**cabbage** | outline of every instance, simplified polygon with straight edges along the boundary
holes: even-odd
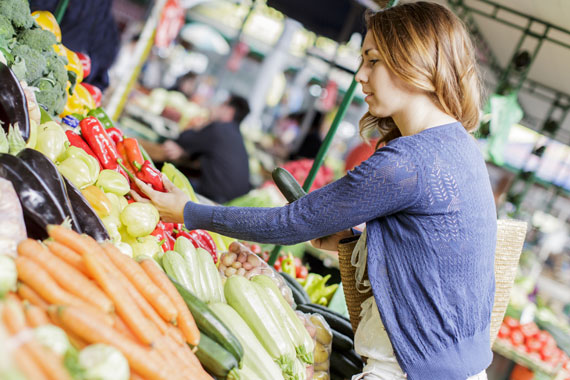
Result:
[[[130,374],[128,363],[122,353],[115,348],[104,344],[94,344],[83,349],[79,354],[79,362],[84,370],[84,380],[129,380]]]
[[[0,254],[0,297],[3,297],[7,292],[11,290],[15,290],[16,285],[17,281],[17,273],[16,266],[12,258],[11,258],[6,255]]]
[[[64,356],[71,347],[69,340],[65,332],[60,328],[53,325],[44,325],[35,327],[34,332],[35,339],[44,346],[50,349],[60,356]]]

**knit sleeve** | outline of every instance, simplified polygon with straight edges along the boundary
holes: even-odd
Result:
[[[185,207],[184,218],[187,228],[192,229],[200,228],[216,232],[239,239],[280,244],[293,244],[328,235],[380,217],[398,212],[414,205],[419,197],[419,170],[407,152],[392,144],[378,150],[373,156],[351,171],[344,177],[318,190],[313,191],[302,198],[286,206],[273,208],[258,208],[211,206],[201,205],[189,202]]]

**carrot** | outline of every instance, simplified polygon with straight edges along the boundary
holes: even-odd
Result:
[[[63,289],[106,312],[112,312],[114,308],[112,301],[94,284],[75,268],[53,254],[38,242],[32,239],[28,239],[18,244],[18,253],[22,256],[27,257],[33,260],[47,271]]]
[[[145,318],[125,287],[121,283],[114,274],[109,272],[99,258],[97,252],[92,251],[84,254],[83,258],[88,270],[108,296],[112,299],[116,307],[117,312],[141,342],[145,344],[152,344],[156,336],[149,321]]]
[[[17,347],[12,353],[11,358],[15,361],[16,365],[21,372],[27,379],[42,380],[48,380],[48,377],[44,373],[40,367],[34,360],[28,351],[23,347]]]
[[[63,366],[62,362],[55,353],[43,347],[33,339],[23,344],[24,349],[28,352],[35,362],[47,376],[51,380],[71,380],[71,377]],[[3,314],[3,321],[9,332],[13,335],[21,333],[27,328],[25,320],[24,313],[21,302],[13,298],[9,298],[6,303]]]
[[[44,269],[32,260],[26,257],[19,256],[15,260],[19,278],[23,282],[43,298],[50,304],[65,305],[75,305],[91,311],[97,314],[100,320],[112,325],[113,321],[111,317],[80,299],[68,293],[59,287],[59,286]]]
[[[55,241],[60,243],[79,254],[83,257],[85,253],[99,249],[99,244],[95,240],[86,235],[81,235],[74,231],[60,225],[48,225],[47,228],[48,233]]]
[[[160,360],[171,369],[172,369],[179,374],[184,372],[187,368],[185,363],[179,359],[176,352],[171,350],[165,339],[165,336],[161,336],[156,340],[152,350],[153,350],[155,356],[160,357]]]
[[[178,312],[178,319],[177,317],[178,326],[182,332],[187,342],[195,346],[199,345],[200,333],[196,325],[195,321],[183,299],[168,278],[158,267],[156,263],[149,259],[145,259],[140,262],[141,266],[154,283],[169,297],[175,306]]]
[[[177,344],[182,345],[186,345],[185,339],[183,335],[180,330],[174,326],[170,325],[172,326],[168,326],[168,334]]]
[[[75,307],[71,306],[69,307],[61,307],[58,311],[59,317],[66,330],[71,331],[90,343],[103,343],[113,346],[123,353],[133,370],[145,378],[152,380],[165,380],[169,378],[168,370],[159,362],[153,356],[150,349],[147,349],[127,339],[110,327],[99,323],[97,319]]]
[[[28,325],[32,327],[36,327],[48,324],[50,324],[50,321],[45,310],[31,304],[24,305],[25,314]]]
[[[43,310],[47,310],[49,304],[42,298],[32,289],[24,283],[19,283],[17,292],[20,297],[24,300],[28,301],[32,305],[42,308]]]
[[[145,380],[144,378],[131,370],[130,375],[130,380]]]
[[[114,328],[116,331],[122,334],[129,339],[130,339],[135,342],[140,343],[140,342],[137,338],[121,318],[117,315],[115,315],[114,320],[115,318]]]
[[[87,271],[80,255],[73,250],[62,244],[56,241],[45,241],[44,243],[46,244],[51,252],[81,272],[87,275]]]
[[[133,260],[119,251],[116,247],[111,244],[104,244],[103,248],[106,254],[114,264],[128,279],[144,297],[155,309],[165,321],[175,322],[178,314],[176,309],[170,300],[150,279],[141,267]]]

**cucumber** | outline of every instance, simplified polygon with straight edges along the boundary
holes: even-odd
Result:
[[[318,313],[322,315],[332,329],[337,331],[349,338],[354,339],[354,334],[349,320],[343,316],[323,306],[314,304],[303,304],[297,306],[297,310],[299,310],[308,313]]]
[[[289,203],[291,203],[307,194],[291,174],[287,170],[280,167],[276,167],[272,173],[272,177],[276,185]]]
[[[238,363],[235,357],[203,332],[201,332],[200,339],[196,355],[200,362],[209,373],[217,377],[239,380],[240,376],[238,371]]]
[[[199,329],[220,345],[234,356],[240,367],[243,359],[243,347],[235,336],[227,327],[208,307],[205,303],[200,300],[180,284],[171,278],[171,280],[184,300],[194,318]]]
[[[284,279],[289,287],[292,291],[293,295],[296,304],[301,304],[310,303],[310,300],[308,294],[298,281],[288,274],[284,272],[278,272]],[[299,300],[296,299],[299,298]]]
[[[337,350],[341,352],[349,351],[353,349],[354,348],[354,344],[353,340],[341,333],[333,329],[332,328],[333,337],[332,344],[333,350]]]

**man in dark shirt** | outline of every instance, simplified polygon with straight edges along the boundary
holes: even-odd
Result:
[[[199,130],[187,130],[181,133],[176,141],[168,140],[156,148],[143,143],[151,156],[155,156],[157,160],[172,161],[188,176],[196,192],[218,203],[224,203],[244,194],[250,190],[248,157],[239,128],[241,122],[249,112],[248,101],[241,97],[233,95],[213,112],[213,118],[209,124]],[[197,163],[197,170],[189,170],[190,165],[194,167]]]

